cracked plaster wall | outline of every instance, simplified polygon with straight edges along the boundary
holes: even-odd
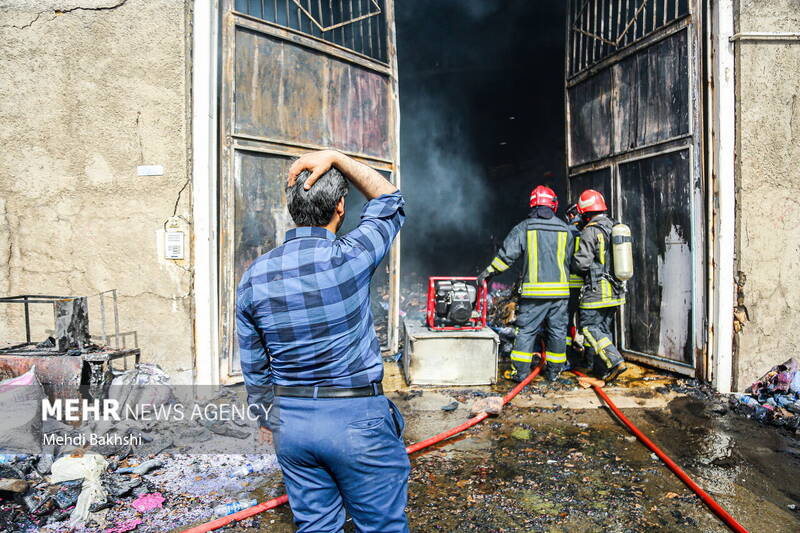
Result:
[[[0,294],[36,293],[86,295],[113,288],[118,289],[122,331],[136,330],[144,361],[156,362],[172,373],[192,369],[192,274],[190,260],[175,262],[163,259],[163,244],[158,235],[169,215],[181,215],[188,246],[190,212],[189,123],[190,101],[188,55],[190,3],[179,0],[0,0],[0,194]],[[0,344],[25,339],[20,310],[0,307]],[[39,340],[53,323],[50,309],[35,312],[33,334]],[[137,177],[137,165],[164,165],[164,176]],[[97,300],[89,308],[92,334],[100,332]]]
[[[800,170],[800,42],[778,42],[744,41],[736,44],[737,76],[737,214],[737,248],[738,270],[747,276],[742,295],[750,318],[738,338],[737,389],[742,390],[775,364],[797,354],[797,333],[800,329]],[[738,4],[737,32],[800,32],[800,0],[740,0]]]

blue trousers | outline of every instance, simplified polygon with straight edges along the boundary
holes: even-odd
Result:
[[[568,317],[568,299],[542,299],[522,298],[519,303],[516,323],[519,329],[510,357],[519,377],[525,378],[530,373],[536,340],[540,333],[544,333],[546,344],[546,351],[545,356],[548,363],[557,364],[563,364],[567,362],[566,349],[566,344]]]
[[[404,420],[396,406],[384,396],[356,398],[323,399],[276,397],[269,415],[269,424],[273,430],[274,442],[298,533],[339,533],[343,530],[346,508],[359,533],[405,533],[409,531],[405,512],[410,464],[402,439]]]

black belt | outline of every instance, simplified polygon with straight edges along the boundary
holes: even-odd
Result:
[[[341,398],[366,397],[383,395],[383,388],[381,383],[374,383],[368,386],[353,388],[349,388],[306,386],[274,386],[275,396],[309,398]]]

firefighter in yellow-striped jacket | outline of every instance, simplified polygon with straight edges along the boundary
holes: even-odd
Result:
[[[585,360],[583,347],[579,345],[580,340],[579,329],[577,321],[579,310],[580,295],[584,284],[584,280],[582,275],[571,272],[569,278],[570,294],[568,306],[568,327],[566,341],[566,350],[568,363],[571,368],[580,368],[585,369],[587,365]],[[565,215],[566,221],[572,232],[574,240],[574,253],[578,252],[581,231],[583,227],[582,218],[577,209],[577,204],[573,204],[567,210]]]
[[[584,339],[585,353],[589,363],[593,364],[595,373],[598,377],[607,381],[613,381],[626,370],[623,358],[613,341],[612,327],[617,308],[625,303],[625,290],[623,284],[614,277],[611,232],[615,222],[606,215],[607,207],[601,192],[590,189],[582,192],[577,205],[578,211],[586,222],[580,236],[580,243],[572,261],[572,271],[584,277],[584,283],[580,302],[579,323]]]
[[[530,197],[531,212],[526,220],[518,224],[511,230],[494,260],[479,276],[479,282],[508,269],[514,261],[523,258],[523,278],[516,322],[518,331],[511,354],[512,368],[506,377],[515,381],[521,381],[530,374],[536,340],[540,333],[545,333],[547,367],[544,374],[550,381],[555,380],[566,365],[566,343],[568,316],[567,309],[570,294],[569,277],[574,245],[572,232],[565,222],[556,216],[558,201],[553,189],[540,185],[533,190]]]

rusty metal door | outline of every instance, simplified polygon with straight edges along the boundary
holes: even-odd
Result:
[[[635,275],[628,283],[628,297],[617,324],[620,346],[629,358],[694,376],[703,359],[705,328],[705,275],[703,187],[701,139],[701,94],[698,87],[701,69],[699,6],[695,0],[570,0],[567,33],[566,85],[568,174],[572,199],[589,187],[599,189],[610,202],[613,216],[631,227],[633,233]]]
[[[387,174],[398,184],[398,115],[396,65],[392,0],[225,0],[222,11],[220,131],[221,138],[219,203],[220,281],[220,380],[224,383],[238,380],[241,372],[234,331],[235,288],[244,271],[255,258],[282,243],[285,230],[291,227],[285,200],[284,180],[292,158],[318,148],[336,148]],[[388,344],[396,344],[399,248],[396,244],[388,261],[390,303]],[[354,205],[348,211],[359,212]]]

